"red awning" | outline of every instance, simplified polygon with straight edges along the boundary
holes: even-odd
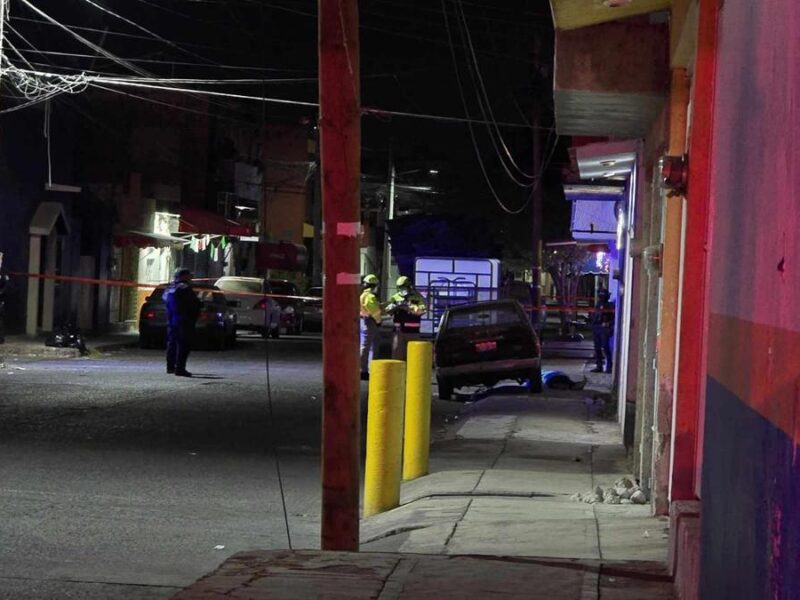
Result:
[[[135,231],[124,231],[114,235],[113,240],[114,247],[127,247],[132,246],[140,248],[147,248],[152,247],[159,248],[184,245],[186,241],[180,238],[176,238],[168,235]]]
[[[254,235],[252,228],[250,226],[239,223],[216,213],[203,209],[191,207],[182,207],[180,210],[180,222],[179,231],[182,233],[189,233],[207,235],[248,236]]]

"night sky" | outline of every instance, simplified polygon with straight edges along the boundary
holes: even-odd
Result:
[[[501,3],[484,0],[414,0],[360,0],[362,106],[419,114],[465,117],[465,109],[454,68],[454,53],[468,114],[475,120],[493,119],[478,103],[480,89],[485,89],[495,122],[529,124],[535,107],[539,107],[543,152],[548,161],[544,177],[545,212],[544,233],[547,240],[568,237],[568,207],[558,184],[566,163],[568,139],[557,139],[553,130],[552,83],[553,32],[548,0],[505,0]],[[215,86],[213,90],[313,102],[317,100],[317,38],[316,1],[308,0],[11,0],[11,31],[7,31],[5,53],[14,66],[34,68],[59,73],[97,72],[112,75],[136,75],[127,68],[97,54],[24,3],[29,2],[62,24],[142,71],[164,78],[230,79],[235,78],[299,79],[256,84]],[[438,192],[423,199],[426,212],[469,214],[485,221],[489,232],[523,255],[529,249],[530,207],[515,215],[502,210],[493,196],[476,158],[476,146],[484,159],[490,182],[503,202],[512,212],[526,204],[531,189],[512,183],[497,156],[504,151],[497,136],[493,147],[489,124],[473,123],[474,145],[468,124],[414,118],[365,116],[362,123],[362,170],[366,182],[386,181],[390,147],[398,173],[420,170],[397,178],[407,184],[431,186]],[[249,103],[240,118],[278,122],[316,116],[313,108],[271,104]],[[520,170],[533,176],[530,127],[499,127],[503,139]],[[109,93],[95,90],[76,96],[59,96],[55,102],[90,110],[93,95]],[[4,108],[21,102],[4,83],[2,103]],[[440,171],[433,181],[425,172],[429,169]],[[507,165],[522,183],[530,181]],[[481,80],[470,67],[477,62]],[[145,95],[146,89],[130,92]]]

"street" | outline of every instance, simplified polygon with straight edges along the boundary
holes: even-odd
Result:
[[[225,352],[195,351],[188,360],[194,379],[166,376],[162,351],[130,349],[95,358],[43,361],[9,361],[0,373],[0,453],[0,598],[165,598],[212,569],[237,550],[288,548],[273,448],[278,449],[293,548],[319,548],[319,465],[321,394],[321,340],[317,337],[285,337],[267,344],[257,336],[241,336],[237,349]],[[268,347],[274,421],[270,421],[266,370]],[[439,403],[434,420],[461,407],[454,403]],[[365,411],[367,385],[362,383],[362,417]]]

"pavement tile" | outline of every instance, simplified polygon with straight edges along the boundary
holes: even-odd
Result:
[[[401,505],[410,503],[422,498],[443,495],[468,495],[472,493],[485,471],[473,469],[474,470],[452,470],[436,472],[414,480],[403,482],[401,489],[400,500]]]
[[[578,457],[556,457],[548,459],[530,458],[508,454],[504,454],[494,465],[494,468],[504,470],[513,470],[534,471],[540,473],[559,473],[578,474],[589,473],[593,472],[592,465],[589,460]],[[575,458],[580,458],[580,460],[575,460]]]
[[[581,461],[589,460],[591,456],[591,445],[574,443],[570,441],[562,442],[555,442],[532,439],[526,439],[519,437],[513,437],[508,440],[505,448],[504,455],[513,456],[523,458],[562,460],[566,462],[572,461],[576,458],[581,458]]]
[[[517,417],[514,415],[477,415],[471,417],[458,428],[456,432],[456,436],[461,439],[482,440],[504,440],[513,429]]]
[[[470,497],[439,497],[420,500],[377,515],[371,516],[361,521],[360,534],[361,544],[368,543],[384,537],[427,527],[440,523],[446,523],[451,526],[462,518],[470,502]]]
[[[482,560],[478,558],[457,556],[445,560],[426,557],[419,559],[407,577],[399,599],[405,600],[429,598],[442,600],[449,599],[482,599],[491,598],[540,600],[549,599],[579,600],[583,576],[582,570],[542,566],[506,559]]]
[[[560,472],[556,470],[547,472],[538,471],[504,470],[495,469],[486,472],[475,490],[476,494],[486,494],[509,495],[518,494],[522,495],[547,494],[572,494],[578,491],[591,489],[592,481],[591,473],[578,473]]]
[[[626,560],[634,557],[640,560],[665,562],[667,558],[668,519],[650,516],[650,505],[637,506],[627,505],[595,505],[603,558],[610,560]]]
[[[462,522],[495,522],[499,520],[514,522],[523,522],[530,519],[533,514],[536,521],[567,519],[583,519],[594,520],[594,514],[591,506],[587,504],[552,500],[537,498],[492,498],[476,497],[471,502]]]
[[[600,558],[595,520],[591,519],[570,519],[528,520],[521,522],[515,519],[504,521],[502,515],[498,515],[497,519],[493,522],[465,520],[459,523],[447,547],[447,554],[463,554],[569,558],[594,559]]]

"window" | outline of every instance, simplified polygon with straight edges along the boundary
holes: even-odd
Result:
[[[468,309],[452,311],[448,319],[447,329],[463,329],[481,327],[504,325],[512,326],[522,324],[522,319],[519,313],[514,306],[508,305],[495,305],[491,306],[476,307]]]

